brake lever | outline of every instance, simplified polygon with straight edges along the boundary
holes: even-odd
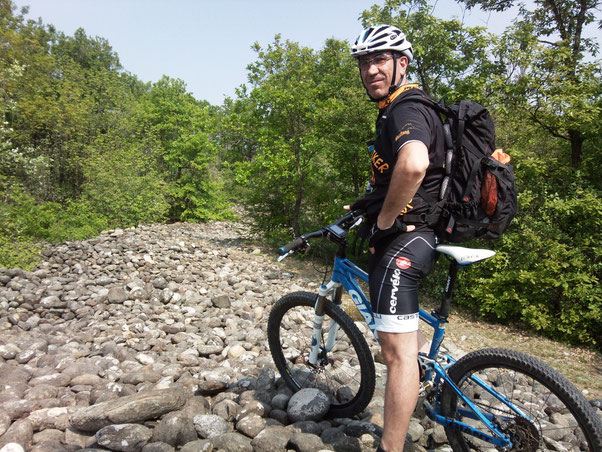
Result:
[[[290,255],[294,253],[294,250],[292,250],[282,255],[277,258],[277,262],[280,262]]]
[[[363,217],[359,217],[352,225],[349,229],[350,230],[351,230],[358,226],[362,223],[364,219]]]

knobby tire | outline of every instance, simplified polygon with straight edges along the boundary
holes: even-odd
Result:
[[[369,348],[362,334],[349,316],[338,306],[331,302],[325,302],[325,319],[323,325],[321,347],[326,342],[330,320],[334,320],[339,326],[335,347],[329,352],[321,352],[317,366],[311,366],[308,361],[314,317],[314,308],[317,298],[316,294],[305,292],[295,292],[282,297],[271,309],[267,329],[269,346],[275,365],[289,388],[295,391],[306,388],[318,388],[327,394],[331,401],[329,417],[352,417],[365,409],[373,396],[375,385],[375,371],[374,362]]]
[[[502,349],[485,349],[469,353],[449,368],[448,373],[450,378],[471,401],[483,412],[494,417],[499,427],[512,438],[512,450],[528,451],[545,450],[587,450],[593,452],[602,452],[602,423],[591,406],[574,386],[558,372],[534,357],[514,351]],[[457,419],[485,433],[491,433],[482,422],[461,416],[457,409],[465,406],[450,386],[446,384],[441,395],[441,411],[444,416]],[[446,435],[454,451],[493,450],[493,445],[452,427],[446,427]],[[473,374],[479,377],[519,408],[529,419],[512,412],[508,405],[498,401],[476,384],[472,378]]]

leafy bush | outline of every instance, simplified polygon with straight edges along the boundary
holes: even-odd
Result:
[[[0,266],[7,267],[17,267],[28,269],[34,266],[37,262],[38,252],[43,248],[38,242],[43,241],[55,242],[59,241],[84,239],[95,235],[107,227],[107,221],[104,217],[93,211],[89,205],[83,202],[69,202],[65,207],[53,202],[37,203],[33,197],[27,193],[18,184],[5,178],[0,180],[0,188],[3,194],[3,198],[0,204],[0,247]]]
[[[71,240],[83,240],[97,235],[103,230],[112,226],[109,222],[107,218],[97,212],[85,201],[80,201],[75,202],[69,201],[65,207],[56,205],[53,214],[54,221],[48,227],[44,238],[51,242],[59,242]]]
[[[147,146],[152,148],[152,143],[141,142],[135,145],[127,143],[120,143],[116,139],[110,140],[98,139],[91,148],[90,157],[86,160],[85,173],[87,182],[83,186],[82,205],[96,212],[107,220],[108,224],[112,226],[128,227],[143,223],[162,221],[166,217],[169,206],[165,194],[167,187],[159,175],[149,154]]]
[[[602,274],[602,193],[589,185],[577,174],[572,174],[561,165],[546,166],[536,159],[523,156],[522,165],[523,179],[534,172],[547,171],[547,176],[523,185],[528,188],[519,193],[519,213],[510,231],[495,244],[497,256],[467,271],[460,299],[465,300],[467,306],[487,317],[525,324],[549,336],[566,341],[600,346],[602,334],[602,291],[599,284]]]
[[[38,261],[40,250],[41,252],[42,247],[28,240],[17,237],[4,235],[3,233],[0,233],[0,267],[9,268],[19,268],[27,270],[31,270]]]

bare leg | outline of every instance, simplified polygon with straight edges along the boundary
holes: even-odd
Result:
[[[418,330],[418,339],[417,337],[418,345],[418,352],[429,353],[431,344],[422,332],[421,330]]]
[[[388,452],[402,452],[408,430],[411,417],[417,403],[419,380],[419,372],[417,364],[418,338],[418,332],[404,333],[387,333],[379,331],[378,333],[384,359],[388,372],[385,390],[384,423],[384,431],[381,443],[382,447]]]

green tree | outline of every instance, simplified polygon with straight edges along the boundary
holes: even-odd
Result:
[[[103,216],[112,226],[129,227],[143,223],[160,222],[166,218],[169,207],[166,197],[166,184],[162,179],[149,150],[158,145],[155,141],[138,138],[128,140],[104,135],[99,137],[89,146],[93,148],[84,164],[85,183],[82,188],[82,200],[89,206],[93,206],[95,212]]]
[[[316,103],[320,101],[316,96],[317,83],[314,70],[317,59],[315,52],[290,41],[283,42],[277,35],[275,40],[264,49],[255,43],[254,49],[258,55],[257,61],[248,67],[248,75],[251,91],[242,86],[238,92],[239,99],[228,110],[242,112],[252,110],[253,114],[246,118],[237,115],[236,120],[244,125],[244,133],[253,138],[237,142],[235,137],[240,135],[240,129],[229,134],[231,147],[241,152],[237,166],[237,182],[250,188],[247,192],[248,207],[253,213],[263,231],[271,231],[290,226],[295,234],[300,234],[302,211],[307,194],[311,189],[318,172],[315,166],[315,155],[319,150],[312,135],[312,128],[316,121]],[[233,122],[229,121],[229,130],[232,130]]]
[[[531,130],[519,139],[520,145],[509,150],[514,159],[519,191],[519,213],[509,231],[494,244],[488,243],[487,247],[495,247],[497,254],[495,258],[473,268],[464,276],[460,299],[472,310],[490,318],[507,322],[511,321],[564,341],[600,346],[602,326],[599,320],[602,313],[602,292],[600,285],[602,274],[601,230],[602,224],[602,193],[585,180],[582,174],[576,173],[558,157],[541,158],[538,154],[541,148],[549,150],[559,144],[540,130],[538,135]]]
[[[599,61],[592,60],[598,54],[599,46],[597,41],[584,35],[587,26],[595,22],[602,23],[598,14],[599,0],[535,0],[531,10],[521,5],[519,16],[511,29],[504,33],[496,52],[498,60],[506,69],[499,79],[494,91],[499,93],[500,102],[518,111],[524,111],[528,120],[536,124],[554,137],[570,143],[570,160],[573,168],[580,168],[583,158],[584,141],[593,139],[601,134],[602,104],[602,68]],[[486,10],[502,12],[519,3],[513,0],[461,0],[469,7],[477,6]]]
[[[315,124],[313,133],[320,151],[317,156],[323,169],[323,175],[316,183],[318,188],[311,201],[312,210],[323,215],[316,215],[316,223],[322,224],[339,216],[343,205],[349,204],[357,197],[363,193],[370,174],[370,155],[367,144],[374,136],[374,124],[377,111],[376,104],[369,101],[362,84],[356,60],[350,56],[348,43],[329,38],[319,53],[315,71],[318,83],[316,115],[319,119]]]
[[[183,81],[164,77],[155,84],[143,101],[140,122],[143,133],[156,138],[159,144],[154,156],[160,172],[167,185],[167,193],[170,206],[168,217],[172,220],[205,220],[231,217],[230,205],[222,189],[223,184],[217,174],[217,152],[213,137],[215,126],[215,115],[208,104],[196,101],[191,94],[187,92]]]

